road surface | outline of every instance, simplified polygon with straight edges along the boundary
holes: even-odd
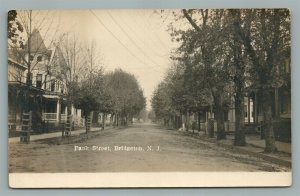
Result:
[[[30,142],[30,144],[22,144],[14,143],[10,144],[9,159],[10,172],[88,172],[146,172],[199,171],[285,171],[287,169],[248,155],[234,153],[229,150],[198,138],[189,136],[181,132],[173,130],[168,130],[152,124],[136,124],[124,129],[110,129],[99,132],[88,139],[70,143],[57,145],[52,143],[47,140]]]

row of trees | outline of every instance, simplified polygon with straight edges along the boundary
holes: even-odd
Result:
[[[98,111],[106,114],[111,113],[115,118],[116,125],[120,124],[125,125],[133,117],[138,115],[141,110],[145,107],[146,102],[142,91],[134,75],[129,74],[122,70],[116,70],[113,72],[105,74],[100,53],[95,42],[85,43],[81,43],[74,33],[60,32],[59,24],[54,20],[55,14],[50,11],[34,11],[30,10],[22,11],[17,11],[13,10],[8,13],[8,40],[9,48],[27,68],[26,85],[32,86],[32,71],[37,68],[38,61],[34,61],[29,57],[34,57],[38,55],[46,55],[53,48],[57,49],[58,55],[57,61],[44,61],[44,67],[47,71],[44,82],[50,82],[46,79],[53,76],[63,82],[66,90],[64,95],[67,101],[68,115],[71,115],[71,107],[72,105],[83,110],[83,116],[87,117],[91,111]],[[35,35],[38,31],[40,34],[37,40]]]
[[[73,89],[73,95],[74,105],[78,108],[82,109],[84,117],[87,117],[91,111],[95,111],[103,113],[104,115],[111,114],[114,121],[114,125],[118,126],[121,125],[125,126],[132,122],[133,117],[138,118],[140,111],[144,109],[146,105],[146,100],[143,94],[143,91],[140,87],[134,75],[128,73],[120,69],[116,69],[115,71],[104,74],[102,70],[97,71],[92,73],[90,77],[83,80],[79,83]],[[104,127],[105,122],[101,123]]]
[[[174,64],[167,74],[163,82],[157,87],[152,99],[152,106],[157,117],[165,118],[176,113],[183,114],[190,112],[197,112],[199,117],[203,111],[214,110],[217,126],[217,139],[225,139],[224,114],[228,109],[231,97],[234,96],[235,120],[235,145],[245,145],[244,120],[244,104],[245,88],[249,87],[262,98],[262,108],[266,145],[265,152],[276,152],[273,123],[271,99],[274,88],[290,84],[290,79],[284,70],[286,65],[290,63],[290,14],[288,9],[230,9],[226,10],[212,9],[184,9],[173,13],[174,21],[170,23],[170,33],[174,40],[178,42],[180,46],[171,54]]]

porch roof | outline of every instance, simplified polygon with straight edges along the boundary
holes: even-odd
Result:
[[[57,95],[47,95],[45,94],[42,96],[48,99],[59,99],[61,98]]]

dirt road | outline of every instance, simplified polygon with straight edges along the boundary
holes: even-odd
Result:
[[[10,144],[9,160],[10,172],[122,172],[181,171],[285,171],[289,169],[266,162],[255,157],[251,157],[247,155],[233,153],[229,150],[187,135],[174,130],[167,130],[151,124],[137,124],[124,129],[111,129],[102,131],[92,138],[73,143],[56,145],[49,143],[49,141],[36,141],[29,144]]]

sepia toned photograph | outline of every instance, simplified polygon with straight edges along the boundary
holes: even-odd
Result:
[[[99,187],[181,187],[290,186],[292,182],[291,143],[291,15],[289,9],[263,9],[127,9],[79,10],[12,10],[8,12],[7,34],[8,38],[8,141],[9,185],[13,188]]]

